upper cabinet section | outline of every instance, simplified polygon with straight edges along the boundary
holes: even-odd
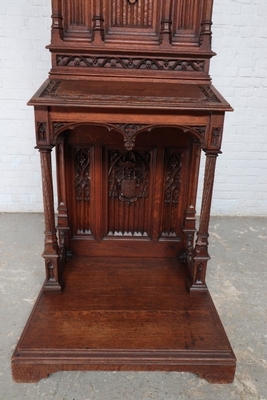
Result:
[[[52,36],[50,48],[52,55],[53,64],[52,73],[58,68],[67,67],[73,67],[76,61],[77,66],[90,68],[92,62],[92,67],[99,68],[99,56],[114,56],[113,67],[117,57],[124,56],[119,62],[124,69],[134,68],[139,61],[144,67],[143,60],[144,55],[149,56],[145,65],[146,70],[152,66],[158,71],[160,64],[165,72],[169,70],[178,71],[183,69],[208,74],[209,60],[214,54],[211,50],[211,20],[213,0],[52,0]],[[166,60],[152,58],[155,54],[164,56]],[[135,63],[130,57],[132,55],[139,57]],[[101,58],[101,63],[106,65],[105,58]],[[193,63],[186,64],[188,60]]]

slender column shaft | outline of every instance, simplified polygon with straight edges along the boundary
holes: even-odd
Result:
[[[51,149],[39,149],[40,153],[42,177],[43,199],[44,209],[45,231],[45,240],[43,256],[45,260],[46,274],[45,288],[52,290],[60,290],[59,279],[58,260],[59,262],[58,251],[58,245],[55,224],[54,202],[53,189],[52,173],[51,162]]]
[[[197,234],[197,237],[194,255],[193,270],[193,280],[192,285],[190,289],[192,291],[207,291],[206,282],[205,282],[207,263],[210,258],[208,251],[208,234],[210,215],[211,204],[216,164],[217,152],[206,152],[206,160],[204,182],[202,198],[202,202],[200,218],[199,230]]]

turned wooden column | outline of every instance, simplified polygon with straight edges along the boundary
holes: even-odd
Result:
[[[196,243],[194,252],[193,265],[193,275],[192,284],[189,291],[207,291],[207,288],[205,280],[206,274],[207,263],[210,258],[208,251],[208,241],[209,233],[208,233],[210,217],[211,204],[213,188],[215,172],[216,162],[217,157],[219,152],[215,150],[206,150],[206,160],[204,182],[202,197],[202,201],[200,217],[199,229],[197,235]]]
[[[59,281],[59,252],[55,224],[54,201],[52,176],[51,159],[51,148],[39,148],[41,163],[43,198],[44,209],[45,231],[44,251],[42,255],[45,261],[46,279],[44,285],[45,289],[52,290],[60,290],[61,288]]]

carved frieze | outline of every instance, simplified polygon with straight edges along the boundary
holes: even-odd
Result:
[[[77,55],[73,56],[65,55],[57,55],[57,65],[65,67],[73,67],[102,68],[126,69],[141,70],[153,70],[176,71],[189,71],[204,72],[204,60],[191,60],[177,59],[149,58],[133,57],[129,58],[125,57],[114,57],[92,56],[83,56]]]
[[[138,153],[134,151],[130,151],[125,153],[121,153],[113,152],[111,155],[111,164],[109,172],[109,198],[117,198],[121,201],[125,202],[128,205],[138,201],[138,199],[148,197],[149,171],[150,153]]]

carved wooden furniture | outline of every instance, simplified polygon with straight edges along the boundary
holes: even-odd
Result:
[[[35,108],[36,140],[41,160],[45,223],[45,241],[44,254],[46,278],[39,297],[14,353],[12,361],[13,378],[19,382],[34,382],[57,370],[158,370],[194,372],[212,382],[231,382],[234,377],[236,360],[208,291],[205,279],[208,259],[208,231],[216,158],[220,152],[225,112],[232,109],[211,84],[209,73],[210,58],[215,54],[211,51],[211,26],[212,0],[52,0],[52,37],[49,49],[52,55],[52,67],[49,77],[29,102]],[[196,200],[201,149],[206,153],[206,164],[199,227],[196,235]],[[54,147],[56,152],[58,211],[56,228],[55,224],[51,153]]]

